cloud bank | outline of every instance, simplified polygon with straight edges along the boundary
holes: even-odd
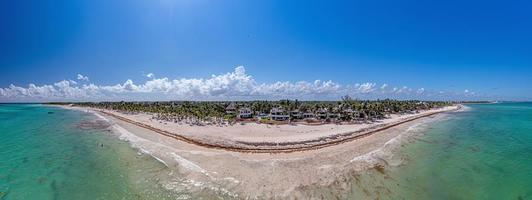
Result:
[[[63,80],[53,84],[38,86],[34,84],[30,84],[26,87],[11,85],[5,88],[0,88],[0,101],[7,102],[18,102],[22,101],[31,102],[56,101],[130,101],[167,100],[275,100],[289,98],[296,98],[304,100],[338,100],[341,96],[346,95],[361,99],[391,98],[398,99],[425,99],[452,100],[475,96],[475,93],[467,89],[463,92],[430,91],[424,88],[392,87],[385,83],[380,84],[368,82],[343,85],[332,80],[301,81],[294,82],[288,81],[280,81],[272,83],[258,83],[251,75],[247,74],[244,66],[238,66],[231,72],[212,76],[208,78],[183,78],[179,79],[157,78],[151,73],[147,75],[150,79],[143,83],[137,84],[130,79],[116,85],[97,85],[89,82],[89,77],[77,74],[77,80],[84,82],[83,84],[72,80]]]

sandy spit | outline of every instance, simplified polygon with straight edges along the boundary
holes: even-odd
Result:
[[[336,186],[336,191],[348,190],[355,174],[371,168],[395,166],[401,164],[402,160],[394,156],[400,146],[419,128],[443,118],[449,112],[455,112],[458,107],[449,107],[439,111],[427,111],[417,115],[427,115],[419,118],[412,116],[396,116],[388,121],[370,125],[359,124],[352,125],[294,126],[289,125],[274,127],[258,124],[251,124],[222,127],[194,127],[187,125],[172,124],[155,121],[145,114],[128,117],[133,120],[138,120],[143,123],[150,122],[150,124],[164,130],[179,132],[195,139],[215,141],[223,145],[225,140],[254,142],[271,141],[283,141],[300,142],[347,132],[355,132],[365,128],[392,123],[398,124],[376,132],[366,137],[362,137],[317,149],[284,153],[245,153],[217,148],[204,147],[163,135],[120,119],[93,109],[67,107],[67,108],[93,113],[112,124],[112,128],[120,138],[129,142],[133,147],[151,155],[170,168],[179,172],[174,175],[180,178],[168,178],[179,182],[169,181],[163,186],[170,190],[195,192],[210,190],[225,198],[246,199],[320,199],[324,197],[315,195],[312,188]],[[337,191],[336,198],[345,199],[344,193]],[[229,131],[245,129],[252,135],[248,136],[242,131],[231,132]],[[402,123],[407,119],[414,119]],[[271,136],[267,135],[271,131]]]

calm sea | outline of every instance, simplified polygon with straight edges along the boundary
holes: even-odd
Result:
[[[173,199],[185,197],[164,189],[161,179],[173,172],[165,166],[146,154],[140,154],[107,130],[105,125],[92,115],[86,113],[39,105],[15,104],[0,104],[0,199],[133,199]],[[349,196],[367,199],[532,199],[532,103],[503,103],[502,104],[470,105],[470,111],[450,114],[445,120],[433,123],[400,150],[400,156],[405,162],[398,166],[369,171],[359,176],[349,192]],[[324,189],[325,193],[337,191]]]
[[[353,196],[371,199],[473,199],[492,199],[496,200],[509,199],[532,199],[532,103],[501,103],[499,104],[486,104],[468,105],[469,111],[450,114],[445,120],[434,123],[423,130],[424,134],[414,138],[413,142],[403,147],[400,157],[406,161],[398,167],[388,167],[381,171],[374,170],[360,177],[362,184],[353,187]]]
[[[158,182],[158,177],[169,173],[166,167],[149,156],[144,154],[139,154],[125,142],[120,140],[105,128],[105,124],[99,123],[96,117],[91,114],[47,106],[15,104],[0,104],[0,199],[11,199],[15,200],[32,199],[42,200],[53,199],[77,200],[112,199],[175,199],[175,195],[167,193]]]

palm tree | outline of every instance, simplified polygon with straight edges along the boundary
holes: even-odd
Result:
[[[232,102],[198,102],[186,101],[156,102],[127,102],[123,101],[117,102],[103,102],[95,103],[91,102],[73,103],[62,103],[65,104],[73,104],[79,106],[83,106],[113,110],[125,113],[152,113],[156,119],[176,122],[177,121],[184,121],[193,123],[209,121],[214,122],[219,122],[221,118],[232,123],[234,117],[226,116],[225,107],[230,103],[235,103],[242,107],[250,107],[254,112],[264,113],[268,113],[272,108],[281,106],[288,111],[298,109],[302,112],[312,112],[316,113],[320,108],[325,109],[331,112],[338,108],[342,112],[348,109],[352,109],[354,113],[359,113],[359,116],[351,116],[355,118],[361,117],[367,120],[374,120],[381,119],[389,114],[399,114],[435,108],[451,105],[453,102],[423,101],[417,101],[413,100],[405,101],[392,100],[388,99],[383,100],[367,101],[355,100],[346,95],[341,98],[341,101],[308,101],[302,102],[297,99],[293,102],[287,99],[279,101],[254,101]],[[352,120],[348,117],[344,117],[343,120]]]

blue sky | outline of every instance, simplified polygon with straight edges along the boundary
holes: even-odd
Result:
[[[151,99],[248,99],[272,97],[266,93],[256,94],[260,85],[267,85],[273,93],[280,93],[273,98],[336,98],[343,93],[362,98],[475,99],[532,100],[532,3],[527,1],[370,1],[259,1],[143,0],[120,1],[106,0],[76,1],[68,0],[2,1],[0,5],[0,77],[0,101],[92,100],[93,94],[86,89],[92,87],[98,98],[112,100],[132,100],[152,93]],[[218,82],[210,82],[212,89],[178,83],[198,89],[187,93],[176,89],[185,86],[176,84],[173,80],[210,80],[214,77],[237,76],[237,66],[245,66],[241,77],[250,77],[253,83],[244,83],[237,77]],[[315,80],[330,81],[338,86],[337,91],[324,92],[320,84],[316,85]],[[133,83],[131,90],[109,89],[114,86],[125,88],[128,79]],[[398,94],[397,89],[408,87],[411,93]],[[358,87],[367,83],[374,84],[369,91]],[[303,81],[310,84],[308,90],[296,84]],[[71,80],[67,87],[58,82]],[[284,86],[274,84],[287,82],[292,85]],[[89,80],[77,79],[78,73]],[[145,86],[157,83],[167,86]],[[152,72],[154,77],[145,77]],[[387,91],[380,89],[385,84]]]

